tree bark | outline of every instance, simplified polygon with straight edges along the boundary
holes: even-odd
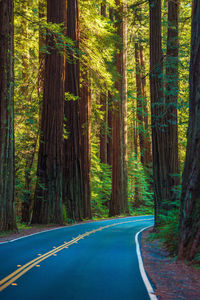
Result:
[[[193,9],[191,43],[190,77],[189,81],[190,85],[189,108],[189,121],[187,141],[186,159],[184,169],[182,183],[181,207],[179,236],[179,248],[178,259],[193,259],[199,250],[200,244],[200,184],[199,186],[200,178],[200,102],[200,97],[199,93],[200,87],[200,47],[199,49],[200,41],[200,1],[194,0],[193,3]]]
[[[83,72],[81,73],[82,77],[82,84],[80,90],[79,112],[80,120],[80,142],[81,164],[81,168],[83,187],[83,219],[92,219],[91,206],[91,192],[90,188],[91,178],[91,90],[89,76],[88,71]]]
[[[123,175],[122,184],[123,189],[122,192],[122,199],[123,203],[122,210],[123,213],[127,214],[129,213],[128,202],[128,169],[127,171],[128,165],[128,158],[127,145],[128,141],[127,126],[127,1],[125,0],[123,3],[123,25],[122,38],[123,42],[122,65],[122,112],[121,110],[122,126],[121,131],[122,139],[121,143],[122,153],[123,166],[122,175]]]
[[[0,75],[0,231],[5,230],[11,230],[16,229],[15,213],[14,190],[14,65],[13,61],[14,49],[14,4],[12,0],[0,1]]]
[[[100,96],[100,99],[101,111],[103,115],[103,119],[100,122],[100,162],[106,164],[107,162],[107,123],[107,95],[102,93]],[[106,6],[104,2],[102,5],[101,3],[101,15],[104,17],[106,17]]]
[[[135,51],[136,71],[136,77],[137,97],[137,108],[136,106],[138,125],[139,140],[140,150],[140,159],[142,164],[144,164],[144,155],[145,151],[144,144],[144,121],[143,123],[144,116],[143,105],[142,86],[141,70],[140,59],[140,51],[138,43],[136,41],[135,46]]]
[[[179,181],[178,172],[179,174],[178,153],[178,135],[177,112],[177,106],[179,89],[178,76],[178,50],[179,46],[178,39],[178,27],[179,5],[179,0],[168,0],[168,28],[167,47],[166,70],[166,88],[165,95],[166,113],[166,146],[167,176],[167,199],[169,202],[169,208],[171,203],[178,199],[177,188]]]
[[[134,179],[134,192],[135,190],[134,196],[134,200],[133,207],[135,208],[139,208],[141,205],[142,203],[140,195],[141,197],[141,195],[139,191],[139,181],[136,174],[135,178]],[[137,119],[136,117],[134,124],[134,148],[136,164],[137,164],[138,160],[138,140],[137,123]]]
[[[67,213],[69,221],[80,221],[83,217],[83,186],[81,168],[80,138],[79,109],[79,100],[65,101],[64,107],[65,123],[65,127],[68,137],[64,139],[64,176],[63,199],[67,209]],[[73,52],[68,54],[72,63],[66,62],[66,69],[65,92],[69,93],[77,97],[80,97],[80,72],[79,61],[74,57]],[[79,47],[79,19],[78,0],[67,0],[67,36],[75,41],[77,50]]]
[[[112,107],[113,103],[113,96],[110,91],[108,94],[108,124],[109,134],[107,134],[107,161],[108,165],[112,166],[112,152],[113,154],[112,145],[112,119],[113,111]],[[113,9],[111,8],[109,8],[109,17],[111,22],[113,22]]]
[[[141,75],[142,96],[142,98],[143,116],[144,128],[144,162],[143,162],[145,167],[149,167],[149,165],[152,161],[151,145],[149,127],[149,113],[147,101],[146,88],[145,68],[144,51],[143,47],[141,44],[139,48],[140,55],[140,59]]]
[[[106,134],[107,128],[107,99],[106,95],[103,95],[103,93],[100,97],[101,113],[103,114],[103,118],[100,122],[100,159],[101,163],[107,164],[107,132]]]
[[[47,37],[47,44],[50,54],[46,54],[45,67],[44,90],[44,94],[42,108],[41,129],[39,149],[37,175],[37,181],[34,202],[32,221],[32,223],[55,223],[60,224],[63,222],[62,209],[62,188],[63,182],[62,165],[63,125],[63,113],[64,91],[64,61],[63,56],[59,54],[52,36]],[[47,0],[47,22],[57,23],[58,24],[64,22],[65,1]]]
[[[163,211],[164,200],[166,199],[166,171],[165,144],[166,143],[165,136],[165,128],[163,120],[164,118],[164,104],[163,81],[163,57],[162,52],[161,29],[161,0],[149,0],[150,6],[150,82],[151,104],[151,115],[152,137],[153,170],[154,184],[155,215],[155,226],[159,225],[159,216]]]
[[[39,61],[38,80],[38,95],[42,100],[44,84],[45,66],[45,54],[43,49],[41,49],[45,46],[46,42],[42,28],[39,25]],[[39,9],[39,16],[40,20],[45,17],[46,13],[45,1],[43,0],[39,0],[39,5],[38,3]]]
[[[107,134],[107,164],[111,166],[112,166],[112,151],[113,153],[112,146],[112,117],[113,113],[112,108],[112,101],[113,97],[109,91],[108,98],[108,126],[109,134]]]
[[[118,92],[115,101],[112,119],[112,140],[113,144],[112,149],[113,149],[112,156],[112,192],[110,206],[110,215],[112,216],[117,215],[128,212],[128,203],[127,180],[127,131],[126,127],[127,107],[127,89],[126,66],[126,25],[126,5],[120,0],[116,0],[116,21],[117,19],[116,27],[118,36],[120,36],[122,41],[122,45],[118,45],[119,49],[121,46],[120,52],[115,55],[116,66],[119,77],[115,84],[116,89]]]

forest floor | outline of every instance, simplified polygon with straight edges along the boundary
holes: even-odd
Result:
[[[155,293],[159,300],[200,300],[200,271],[193,266],[187,264],[183,262],[176,262],[174,258],[170,257],[168,251],[163,247],[162,243],[158,240],[152,240],[148,238],[150,234],[152,229],[149,229],[142,233],[141,247],[144,265],[147,273],[152,283]]]
[[[159,300],[200,300],[200,271],[194,267],[186,264],[182,262],[177,262],[173,259],[162,245],[158,240],[152,240],[148,238],[151,232],[151,228],[142,233],[141,243],[141,247],[142,253],[145,269],[151,281],[154,288],[155,293]],[[23,237],[28,235],[37,233],[42,231],[54,229],[61,226],[50,225],[46,226],[37,226],[31,226],[25,229],[20,229],[15,233],[6,233],[0,236],[0,243]]]

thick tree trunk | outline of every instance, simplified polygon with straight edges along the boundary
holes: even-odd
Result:
[[[137,176],[135,176],[134,181],[134,191],[135,191],[133,207],[135,208],[139,208],[140,207],[142,202],[141,199],[139,191],[139,182]],[[137,164],[138,156],[138,137],[137,126],[138,128],[137,123],[137,119],[135,119],[134,126],[134,138],[133,136],[134,144],[134,149],[136,162]]]
[[[82,72],[82,85],[80,89],[79,113],[80,119],[80,142],[81,164],[81,168],[83,187],[83,218],[91,219],[92,216],[91,211],[91,193],[90,189],[91,175],[91,91],[89,77],[87,70],[86,72]]]
[[[122,108],[121,113],[122,123],[121,134],[122,138],[121,142],[122,154],[122,162],[123,166],[122,173],[123,178],[122,179],[122,202],[123,200],[122,212],[127,214],[129,213],[128,204],[128,169],[127,171],[128,165],[128,158],[127,145],[128,141],[127,126],[127,1],[125,0],[123,3],[123,29],[122,34],[123,44],[122,63],[121,61],[122,67],[122,100]]]
[[[145,152],[144,139],[144,123],[143,121],[144,117],[143,104],[142,85],[141,71],[140,58],[140,51],[138,43],[136,41],[135,46],[135,51],[136,71],[136,77],[137,97],[137,105],[136,112],[137,110],[138,129],[139,137],[140,153],[141,163],[144,164],[144,156]]]
[[[178,175],[179,171],[178,160],[178,135],[177,112],[177,105],[179,88],[178,79],[178,49],[179,45],[178,40],[178,27],[179,5],[179,0],[168,0],[168,28],[167,47],[166,70],[166,89],[165,93],[166,113],[166,145],[167,177],[167,200],[170,202],[169,205],[170,208],[170,203],[175,201],[178,197],[177,192],[177,187],[179,183],[179,179]]]
[[[0,2],[0,73],[0,231],[5,230],[11,230],[16,229],[14,195],[14,66],[13,62],[14,48],[14,15],[13,13],[14,5],[12,0],[4,0]]]
[[[39,61],[38,80],[38,95],[42,100],[43,92],[44,83],[45,67],[45,54],[43,49],[41,49],[45,46],[46,42],[44,34],[42,29],[40,25],[39,27]],[[39,5],[38,3],[39,11],[39,16],[40,20],[45,17],[46,13],[45,0],[39,0]]]
[[[25,168],[25,189],[26,191],[24,195],[25,200],[23,201],[22,206],[22,213],[21,211],[22,217],[22,222],[24,222],[28,224],[31,220],[31,211],[33,204],[33,199],[31,191],[31,187],[32,179],[31,172],[33,165],[35,154],[36,156],[38,138],[39,136],[39,131],[37,135],[35,138],[34,143],[33,150],[29,155],[27,158]]]
[[[113,115],[112,108],[112,98],[113,98],[110,92],[108,95],[108,126],[109,134],[107,136],[107,164],[111,166],[112,166],[112,151],[113,153],[112,146],[112,113]]]
[[[67,132],[67,137],[64,141],[64,185],[63,190],[64,204],[66,205],[68,218],[71,221],[77,221],[83,219],[83,187],[81,169],[80,137],[80,133],[79,131],[80,127],[79,122],[79,105],[78,100],[67,100],[64,105],[65,123],[65,128]],[[79,85],[80,77],[80,72],[79,61],[73,57],[73,53],[69,54],[72,63],[66,63],[66,69],[65,92],[66,92],[78,97],[80,96],[80,89]],[[73,40],[76,44],[76,48],[79,48],[79,23],[78,0],[67,0],[67,36]]]
[[[101,111],[103,115],[103,119],[101,120],[100,127],[100,162],[106,164],[107,162],[107,95],[106,95],[102,93],[100,96],[100,99]],[[105,4],[101,4],[101,15],[104,17],[106,17],[106,6]]]
[[[112,140],[113,144],[112,161],[112,192],[110,206],[110,216],[117,215],[121,213],[128,213],[128,203],[127,180],[127,131],[126,127],[127,107],[127,96],[126,61],[126,16],[124,12],[126,13],[126,5],[120,0],[116,0],[116,19],[117,33],[122,39],[123,44],[122,44],[121,48],[123,47],[120,52],[115,55],[115,59],[117,71],[120,75],[115,85],[118,95],[116,96],[115,105],[112,118]]]
[[[141,44],[139,48],[140,56],[141,76],[142,96],[143,115],[144,129],[144,162],[143,162],[145,167],[149,167],[149,165],[152,161],[151,145],[149,127],[149,113],[147,101],[146,88],[145,66],[144,53],[143,47]]]
[[[161,0],[150,0],[150,67],[150,81],[151,103],[151,115],[152,137],[153,170],[154,183],[155,217],[155,225],[157,226],[159,223],[159,216],[163,210],[163,203],[166,198],[166,171],[165,144],[165,127],[163,122],[164,116],[164,105],[163,82],[163,61],[161,41]]]
[[[63,134],[63,113],[64,91],[64,60],[62,56],[58,54],[58,50],[55,49],[55,43],[50,36],[47,41],[48,51],[51,53],[46,55],[45,67],[44,90],[44,94],[42,107],[41,130],[39,150],[37,175],[38,177],[36,187],[33,212],[32,223],[63,223],[62,208],[62,185],[63,181],[62,170],[62,156]],[[47,22],[60,23],[64,22],[65,1],[47,0]]]
[[[109,134],[107,136],[107,161],[108,165],[112,166],[112,152],[113,154],[112,145],[112,119],[113,111],[112,107],[113,101],[113,97],[111,93],[109,91],[108,96],[108,124]],[[113,21],[113,9],[109,8],[109,17],[111,21],[112,23]]]
[[[107,164],[107,132],[106,134],[107,128],[107,98],[105,95],[101,95],[100,98],[101,111],[103,115],[103,119],[100,122],[100,159],[101,163]]]
[[[28,99],[29,95],[28,88],[28,79],[29,62],[29,58],[28,35],[27,26],[28,28],[28,23],[26,18],[23,18],[21,26],[21,47],[23,47],[22,64],[23,68],[22,69],[22,79],[23,83],[20,91],[23,99],[21,100],[25,103]],[[22,222],[29,223],[30,219],[30,208],[31,200],[30,183],[31,185],[30,169],[28,168],[29,164],[29,160],[31,159],[31,154],[29,151],[26,156],[25,174],[25,190],[22,204],[21,209]],[[26,2],[22,4],[20,8],[23,14],[26,15],[28,7],[28,5]],[[30,127],[27,126],[27,129],[26,134],[30,140]]]
[[[200,86],[200,47],[199,49],[200,41],[200,1],[194,0],[193,5],[192,29],[191,46],[190,76],[190,88],[189,111],[189,122],[187,142],[186,158],[183,176],[182,184],[181,207],[179,238],[180,236],[179,245],[179,250],[178,259],[193,259],[199,250],[200,244],[200,167],[200,114],[200,98],[199,94]]]

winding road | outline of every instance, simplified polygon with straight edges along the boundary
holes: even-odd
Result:
[[[150,296],[147,288],[141,275],[142,271],[141,260],[139,270],[138,255],[136,251],[137,236],[135,241],[136,233],[146,227],[153,225],[153,217],[131,217],[92,222],[75,225],[47,231],[22,238],[13,241],[0,244],[0,300],[66,300],[138,300],[157,299]]]

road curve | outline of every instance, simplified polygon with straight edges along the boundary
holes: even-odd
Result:
[[[6,243],[0,245],[0,300],[61,300],[59,299],[76,300],[145,300],[150,299],[140,273],[136,251],[135,236],[138,231],[147,226],[153,225],[153,217],[131,217],[86,223],[57,229],[30,236]]]

